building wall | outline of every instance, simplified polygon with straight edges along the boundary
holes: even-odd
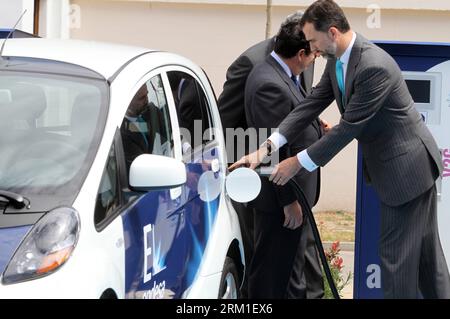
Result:
[[[184,55],[203,67],[209,76],[217,95],[221,93],[227,67],[244,50],[251,45],[264,39],[266,19],[265,1],[257,0],[245,1],[253,5],[243,5],[244,1],[232,0],[224,1],[123,1],[71,0],[72,7],[78,8],[80,21],[70,30],[71,38],[115,42],[171,51]],[[427,1],[385,1],[378,1],[383,8],[389,6],[394,9],[381,9],[379,22],[375,13],[365,7],[373,1],[346,0],[337,2],[342,4],[353,29],[371,40],[388,40],[450,42],[448,31],[450,27],[450,6],[448,1],[441,0]],[[356,143],[352,142],[322,170],[322,185],[321,198],[315,210],[355,210],[356,184]],[[296,10],[303,9],[312,1],[296,0],[276,1],[272,13],[272,34],[276,33],[278,27],[284,17]],[[333,124],[338,123],[339,117],[336,106],[332,105],[321,116]],[[316,65],[315,82],[319,79],[325,64],[324,59],[318,58]],[[368,28],[379,24],[380,28]],[[304,6],[294,6],[295,2]],[[414,10],[404,8],[420,8]]]
[[[34,9],[34,0],[0,0],[0,28],[11,29],[15,25],[22,13],[26,10],[27,11],[21,20],[18,24],[16,28],[29,33],[33,33]]]

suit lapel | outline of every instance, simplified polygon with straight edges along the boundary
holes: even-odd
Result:
[[[347,104],[349,100],[350,96],[350,89],[353,84],[355,77],[355,70],[361,58],[361,52],[363,40],[364,38],[357,33],[356,39],[351,52],[349,62],[347,68],[345,80],[345,95],[343,99],[345,104]],[[345,112],[344,111],[344,106],[342,105],[341,94],[337,81],[336,76],[336,59],[332,59],[327,63],[331,63],[330,68],[330,76],[332,84],[334,95],[336,99],[336,102],[341,113]]]
[[[281,66],[273,57],[269,55],[267,58],[267,62],[273,67],[280,77],[288,86],[292,93],[296,98],[300,103],[304,98],[305,97],[301,95],[299,88],[295,86],[293,82],[289,77]]]
[[[349,100],[350,96],[350,89],[353,84],[355,77],[355,70],[361,58],[361,53],[363,38],[358,34],[357,33],[356,38],[356,39],[351,52],[348,66],[347,67],[346,77],[345,82],[345,95],[344,100],[346,104]]]
[[[307,92],[305,90],[302,86],[302,85],[299,86],[300,92],[304,99],[307,95]]]
[[[275,45],[276,36],[272,37],[269,41],[269,45],[267,45],[266,49],[265,56],[269,56],[273,50]]]
[[[340,113],[343,113],[344,111],[342,103],[341,95],[337,81],[336,76],[336,59],[331,59],[326,62],[331,64],[329,68],[330,72],[330,76],[332,84],[332,86],[336,102],[338,106]]]

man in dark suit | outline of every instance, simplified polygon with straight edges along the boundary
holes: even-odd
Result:
[[[130,103],[120,129],[123,142],[127,171],[129,169],[134,159],[138,156],[145,153],[151,153],[151,148],[149,143],[147,118],[143,117],[148,103],[148,90],[146,85],[143,85],[137,92]]]
[[[249,48],[236,59],[227,70],[226,81],[223,86],[223,90],[218,100],[218,106],[221,117],[222,124],[227,143],[228,157],[228,162],[234,162],[248,151],[246,147],[247,139],[237,138],[231,134],[227,137],[226,130],[242,128],[243,130],[247,130],[247,122],[245,117],[244,100],[245,84],[249,74],[255,65],[264,61],[272,51],[274,47],[276,37],[273,37],[260,42]],[[308,229],[302,239],[308,242],[306,250],[305,273],[302,279],[302,286],[307,286],[307,298],[321,298],[323,295],[323,286],[322,273],[318,256],[311,230]],[[238,215],[240,223],[244,247],[246,264],[246,274],[241,289],[241,294],[243,298],[247,297],[247,287],[248,269],[253,251],[253,210],[244,204],[233,202],[233,205]],[[314,62],[309,67],[300,74],[300,81],[302,90],[309,94],[312,86],[314,69]],[[302,11],[297,11],[287,17],[281,26],[294,22],[299,22],[303,13]],[[326,131],[330,128],[326,122],[320,122]],[[298,279],[293,276],[293,286],[298,285]],[[320,188],[320,179],[318,185],[318,191]],[[319,194],[317,191],[317,199]]]
[[[300,241],[304,227],[299,227],[307,222],[303,217],[301,206],[289,185],[277,187],[266,178],[261,178],[262,188],[259,196],[248,205],[255,209],[254,218],[254,254],[249,266],[249,298],[306,298],[306,292],[299,284],[295,285],[290,284],[291,274],[300,282],[304,266],[306,241]],[[245,108],[247,121],[249,128],[255,128],[258,133],[262,130],[271,131],[272,127],[277,127],[288,113],[305,98],[306,93],[299,84],[299,75],[315,60],[315,53],[311,52],[309,45],[298,25],[298,20],[283,25],[277,35],[274,49],[264,61],[253,68],[246,83],[245,90]],[[322,136],[320,123],[317,119],[298,135],[294,143],[279,150],[280,159],[287,158],[290,154],[294,154],[317,141]],[[307,195],[310,206],[315,203],[318,193],[318,171],[310,173],[306,172],[295,177]]]
[[[435,181],[442,172],[442,164],[439,149],[416,108],[397,64],[386,52],[351,30],[342,9],[332,0],[320,0],[315,2],[306,10],[301,22],[304,32],[312,47],[329,59],[318,87],[279,125],[279,132],[275,134],[256,152],[240,160],[234,167],[250,161],[252,168],[259,164],[258,158],[295,139],[296,135],[336,99],[341,115],[339,123],[323,138],[298,154],[280,163],[270,177],[276,184],[283,185],[302,168],[312,172],[317,166],[324,166],[355,137],[362,147],[365,172],[381,201],[381,225],[378,251],[381,259],[382,289],[386,298],[416,298],[421,294],[426,298],[450,298],[450,278],[438,235],[436,208],[436,190]]]
[[[149,102],[147,84],[144,84],[137,92],[130,103],[120,129],[122,138],[125,157],[127,170],[129,170],[131,164],[135,158],[142,154],[153,154],[166,155],[160,154],[161,150],[160,144],[164,144],[167,140],[164,127],[164,123],[161,111],[151,102]],[[158,144],[155,146],[157,133],[159,135]]]

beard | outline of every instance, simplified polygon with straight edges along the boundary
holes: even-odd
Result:
[[[337,44],[334,42],[333,42],[324,50],[326,51],[322,52],[322,57],[328,60],[331,60],[336,58]]]

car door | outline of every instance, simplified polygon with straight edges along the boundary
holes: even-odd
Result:
[[[187,289],[193,284],[199,273],[200,266],[204,256],[206,246],[210,237],[213,226],[217,216],[222,184],[223,165],[220,161],[220,148],[214,134],[214,124],[210,108],[211,97],[206,94],[205,85],[210,85],[200,81],[198,76],[189,69],[178,66],[173,66],[166,69],[181,135],[174,137],[181,139],[183,158],[187,172],[187,182],[183,189],[183,193],[188,199],[183,208],[186,216],[185,227],[188,244],[188,262],[185,277],[183,281],[184,288]],[[217,296],[217,292],[212,291],[211,296]],[[225,255],[219,252],[218,256]]]
[[[221,183],[220,185],[217,144],[211,131],[213,125],[209,112],[208,99],[199,81],[192,72],[177,67],[171,72],[178,72],[182,77],[185,87],[180,87],[180,96],[174,96],[172,73],[161,70],[151,73],[136,86],[136,91],[118,131],[103,176],[98,196],[96,212],[96,223],[99,229],[103,228],[106,221],[118,211],[123,221],[125,253],[125,295],[129,298],[179,298],[185,296],[197,276],[205,249],[217,212]],[[145,153],[166,156],[185,161],[187,180],[186,184],[177,188],[141,192],[133,190],[128,183],[130,165],[137,156]],[[188,123],[196,121],[187,131],[197,129],[197,136],[187,137],[179,123]],[[182,98],[185,109],[180,113],[177,97]],[[211,292],[211,296],[216,296],[217,292]]]
[[[180,297],[183,291],[182,279],[186,268],[188,252],[185,236],[185,215],[183,207],[187,200],[183,195],[181,188],[173,189],[161,189],[145,192],[133,190],[128,184],[130,167],[134,159],[142,154],[152,154],[181,159],[181,152],[179,143],[175,141],[172,136],[178,132],[177,124],[172,119],[177,116],[171,112],[163,82],[163,77],[158,71],[153,71],[137,84],[134,96],[120,125],[119,134],[116,150],[118,154],[119,171],[121,172],[120,185],[123,207],[121,211],[124,233],[125,255],[125,293],[127,298],[175,298]]]

